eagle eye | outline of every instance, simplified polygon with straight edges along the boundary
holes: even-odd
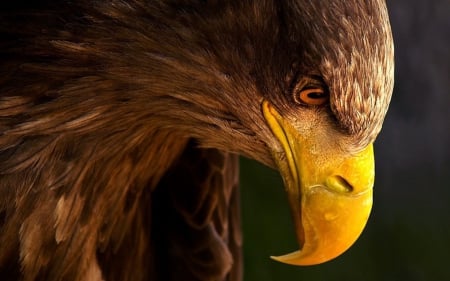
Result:
[[[328,92],[323,89],[324,88],[318,87],[307,87],[295,92],[294,95],[294,100],[298,103],[302,105],[313,106],[320,106],[325,104],[328,102],[329,98]]]
[[[323,79],[320,75],[300,75],[297,79],[293,81],[293,84],[291,88],[291,92],[294,100],[297,104],[304,106],[312,106],[314,107],[326,105],[329,101],[329,92],[326,84]]]

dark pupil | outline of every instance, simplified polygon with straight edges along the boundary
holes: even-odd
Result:
[[[322,92],[309,92],[307,96],[312,99],[320,99],[324,97],[326,95]]]

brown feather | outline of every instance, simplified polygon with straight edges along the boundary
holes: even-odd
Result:
[[[240,235],[237,178],[237,153],[274,167],[269,147],[280,150],[261,113],[261,101],[268,98],[285,115],[300,121],[303,110],[292,102],[290,89],[302,75],[318,74],[329,87],[331,98],[329,122],[354,142],[357,148],[373,139],[378,132],[390,98],[391,76],[379,74],[392,71],[389,55],[392,49],[384,3],[378,0],[368,1],[168,1],[115,0],[109,1],[35,1],[31,4],[21,0],[0,3],[0,280],[241,280],[241,239]],[[348,40],[338,34],[349,34]]]

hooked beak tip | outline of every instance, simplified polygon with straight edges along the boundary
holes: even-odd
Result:
[[[354,244],[362,232],[369,217],[372,205],[372,188],[366,191],[355,195],[346,196],[339,193],[331,192],[325,188],[314,190],[311,194],[307,194],[302,209],[302,214],[301,225],[298,226],[297,233],[301,239],[300,245],[301,249],[286,255],[270,257],[273,259],[287,264],[296,265],[313,265],[323,263],[338,257]]]

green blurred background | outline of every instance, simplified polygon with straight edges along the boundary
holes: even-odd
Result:
[[[376,178],[373,210],[367,226],[359,240],[343,255],[332,261],[318,266],[298,267],[281,264],[271,260],[268,256],[285,254],[297,249],[288,206],[280,176],[274,171],[247,159],[241,159],[241,181],[244,240],[244,281],[301,280],[314,281],[393,280],[450,280],[450,83],[450,0],[387,0],[396,48],[396,82],[392,102],[381,133],[375,144],[376,164]]]

